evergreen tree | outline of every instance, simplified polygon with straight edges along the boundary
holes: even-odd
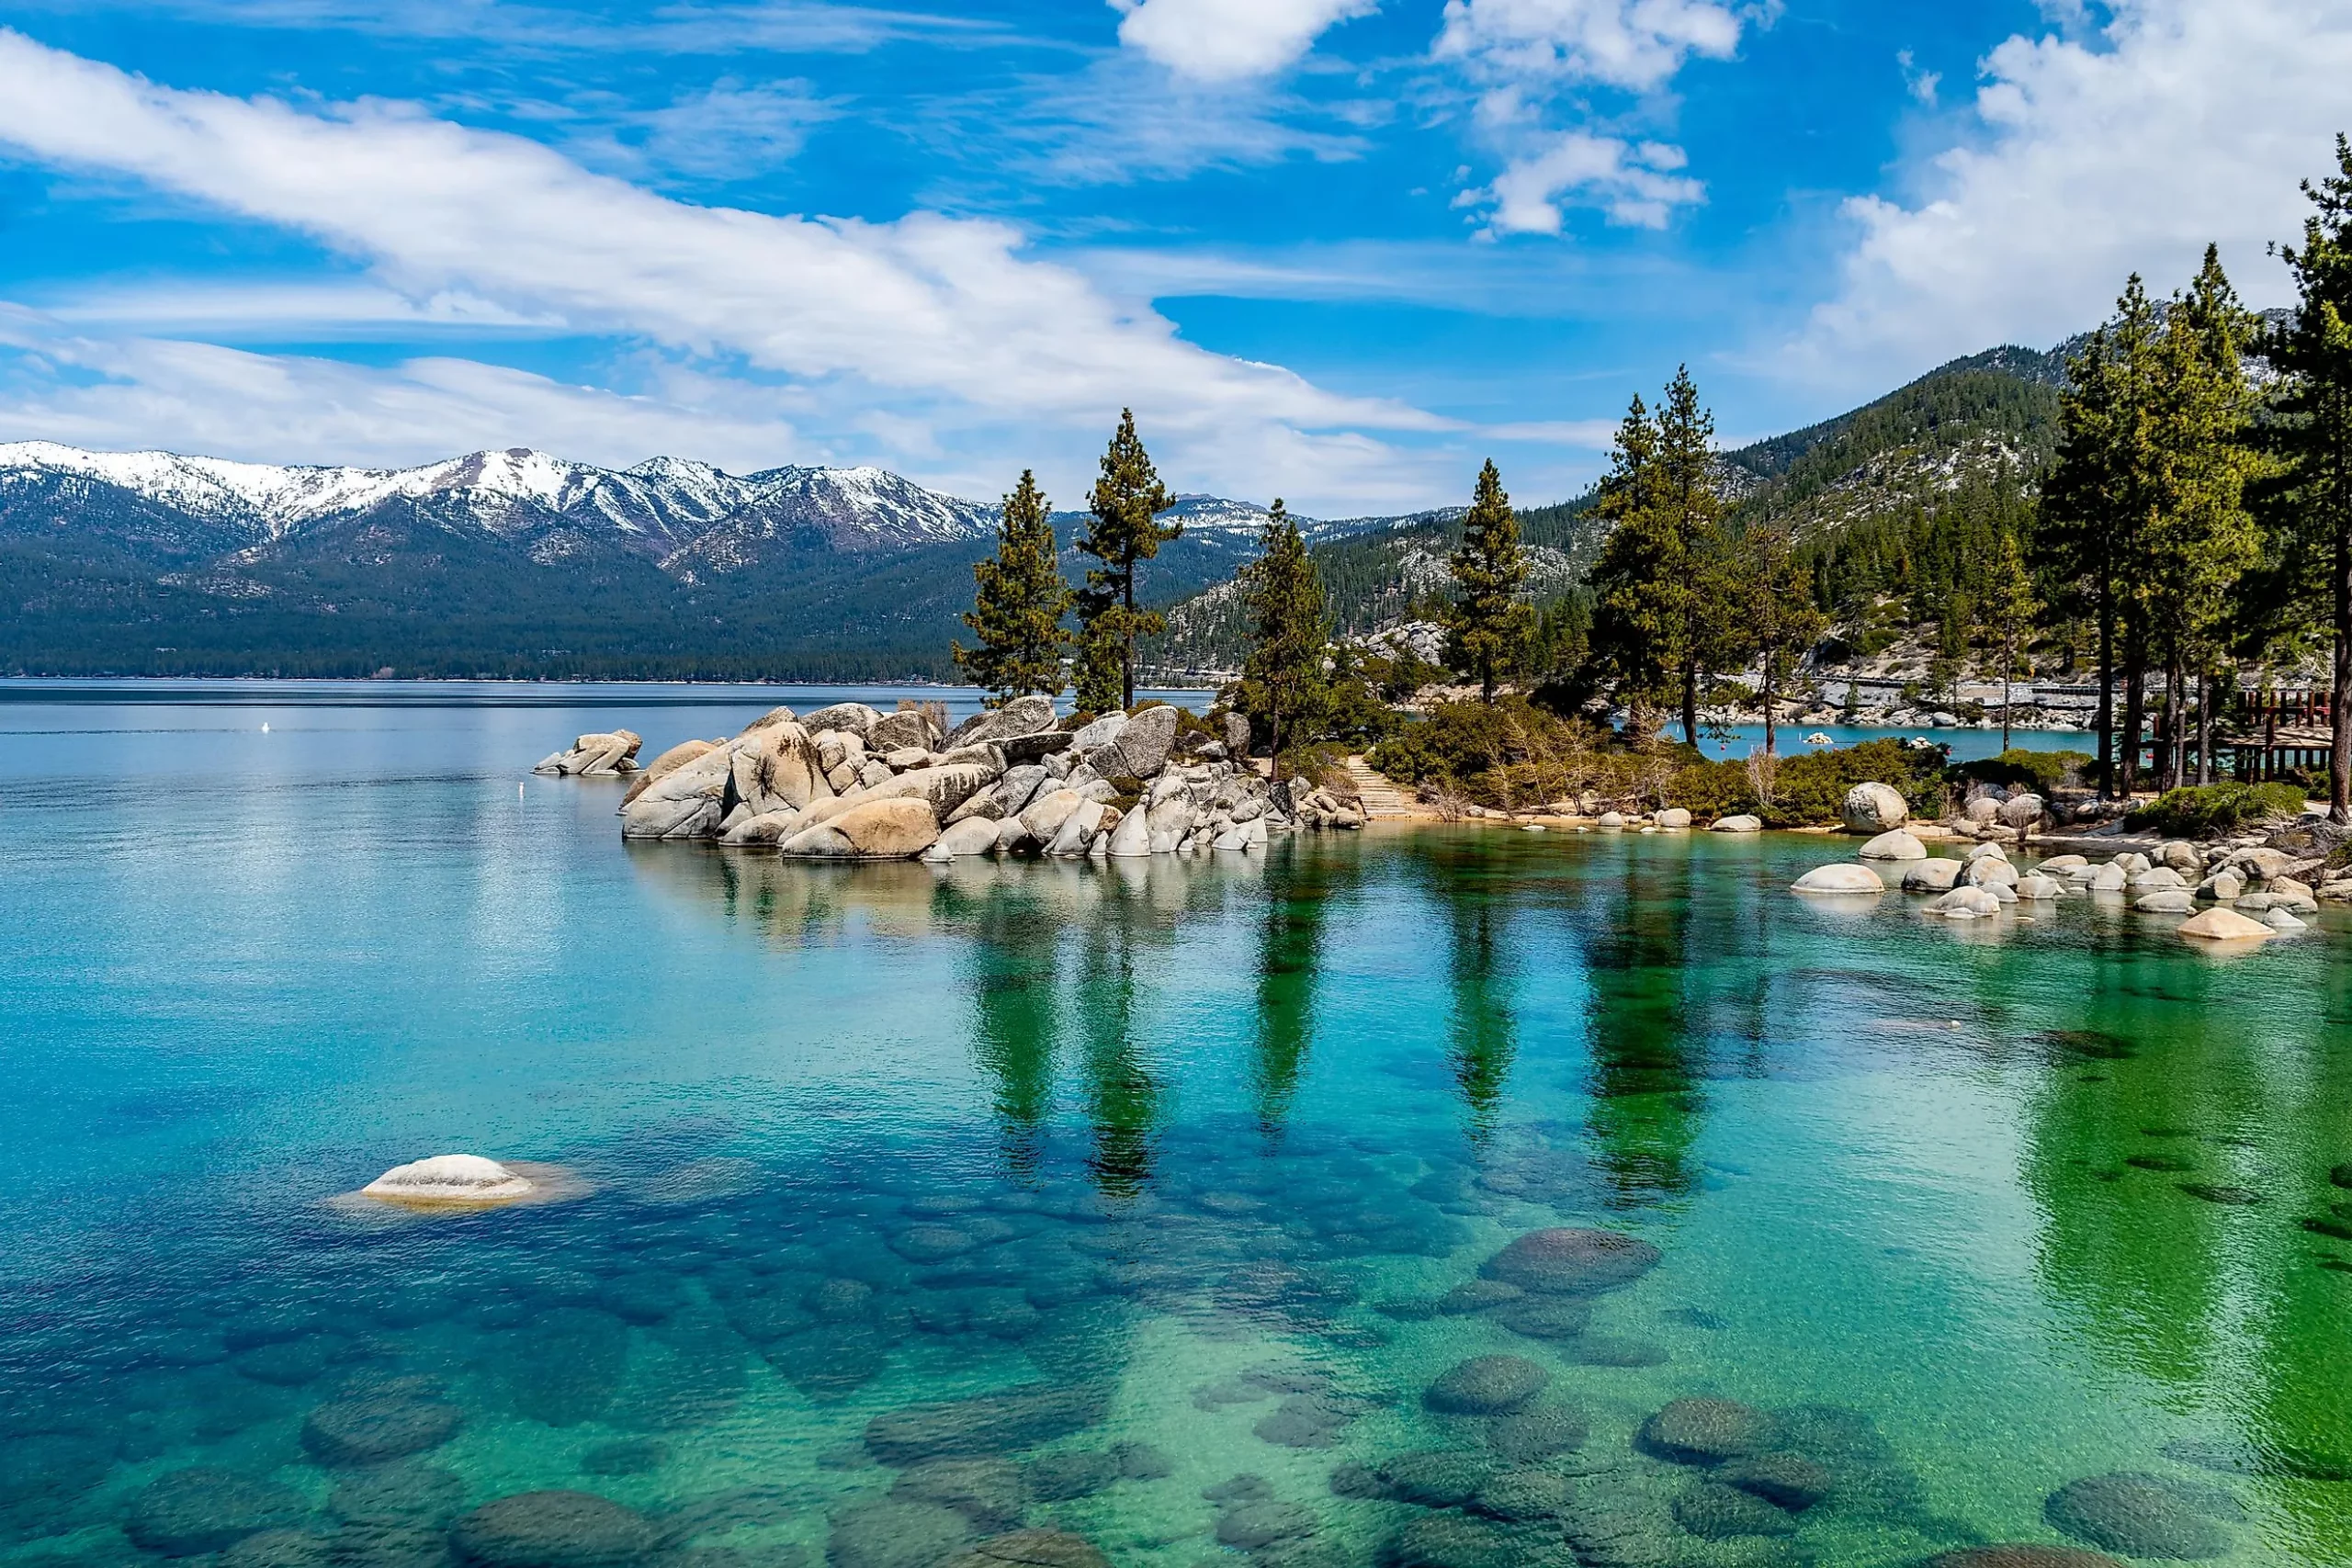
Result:
[[[1103,563],[1087,572],[1085,588],[1077,595],[1082,631],[1081,660],[1105,658],[1108,645],[1116,644],[1118,655],[1118,707],[1132,708],[1134,699],[1134,652],[1136,637],[1164,632],[1164,616],[1136,610],[1136,581],[1137,564],[1157,556],[1159,546],[1181,536],[1181,525],[1160,525],[1155,519],[1173,502],[1137,435],[1132,410],[1123,410],[1122,420],[1101,462],[1101,474],[1091,494],[1091,521],[1076,547]]]
[[[2256,406],[2239,355],[2256,325],[2238,301],[2211,245],[2199,276],[2186,294],[2176,294],[2155,348],[2146,451],[2148,506],[2143,580],[2154,633],[2165,655],[2167,721],[2160,783],[2168,787],[2184,784],[2191,735],[2186,695],[2189,675],[2208,671],[2225,635],[2235,585],[2260,558],[2259,537],[2244,496],[2256,459],[2245,442]],[[2196,744],[2210,771],[2209,701],[2199,700]]]
[[[1598,503],[1601,516],[1613,525],[1592,575],[1598,600],[1591,642],[1597,664],[1616,678],[1619,697],[1635,710],[1637,727],[1645,729],[1649,705],[1678,700],[1688,740],[1696,744],[1698,695],[1707,671],[1743,641],[1726,618],[1734,594],[1724,555],[1715,480],[1712,417],[1702,408],[1687,367],[1678,370],[1654,419],[1636,398],[1617,435],[1611,473],[1603,479]]]
[[[1275,778],[1279,780],[1282,748],[1315,739],[1314,726],[1326,702],[1325,649],[1331,635],[1323,587],[1304,541],[1278,497],[1263,526],[1261,558],[1243,569],[1242,581],[1250,624],[1250,649],[1242,671],[1242,707],[1253,721],[1263,721],[1269,734]]]
[[[1681,600],[1688,588],[1680,540],[1657,502],[1659,479],[1657,428],[1639,396],[1635,396],[1614,440],[1610,470],[1600,482],[1594,511],[1610,531],[1590,576],[1596,601],[1589,646],[1597,673],[1614,681],[1618,699],[1632,710],[1635,734],[1645,737],[1651,731],[1650,713],[1667,698],[1683,616]]]
[[[1987,642],[1996,660],[2002,683],[2002,750],[2008,750],[2011,738],[2011,686],[2041,609],[2017,535],[2005,533],[1985,585],[1982,612]]]
[[[2352,696],[2352,144],[2339,134],[2335,148],[2337,173],[2302,187],[2316,209],[2306,220],[2302,245],[2279,247],[2298,287],[2298,300],[2290,321],[2265,339],[2265,352],[2284,380],[2274,404],[2274,449],[2283,461],[2275,498],[2283,532],[2323,566],[2326,577],[2318,597],[2333,643],[2333,728],[2330,774],[2330,817],[2336,823],[2352,822],[2352,718],[2345,710]]]
[[[1758,524],[1742,536],[1736,571],[1731,580],[1738,635],[1737,650],[1759,663],[1765,754],[1777,754],[1775,707],[1803,660],[1827,630],[1826,619],[1815,604],[1811,570],[1795,555],[1792,535],[1787,529]]]
[[[1518,525],[1494,462],[1487,460],[1478,478],[1461,543],[1449,560],[1456,593],[1446,612],[1449,660],[1456,671],[1477,680],[1484,702],[1492,703],[1499,682],[1516,671],[1523,660],[1534,630],[1533,610],[1518,597],[1529,575]]]
[[[985,705],[994,708],[1025,694],[1058,694],[1062,688],[1062,620],[1074,598],[1060,572],[1048,503],[1029,470],[1023,471],[1015,491],[1004,498],[994,557],[974,564],[975,608],[961,618],[979,637],[976,649],[951,648],[954,661],[990,694]]]
[[[1700,406],[1697,389],[1685,366],[1679,368],[1657,414],[1659,502],[1680,540],[1687,586],[1682,598],[1678,670],[1685,742],[1699,743],[1697,713],[1700,690],[1722,649],[1739,640],[1727,620],[1728,593],[1711,413]]]
[[[2040,536],[2063,579],[2097,623],[2098,674],[2098,754],[2101,796],[2130,792],[2136,783],[2140,661],[2144,656],[2143,605],[2133,589],[2140,565],[2145,510],[2143,480],[2146,394],[2155,317],[2138,276],[2130,278],[2114,320],[2097,330],[2083,352],[2068,360],[2057,462],[2041,492]],[[2118,672],[2126,674],[2126,743],[2118,758],[2113,695]]]
[[[1127,648],[1120,634],[1121,624],[1115,612],[1098,615],[1092,622],[1083,622],[1072,641],[1073,661],[1071,679],[1074,704],[1079,712],[1100,715],[1120,707],[1126,701]]]

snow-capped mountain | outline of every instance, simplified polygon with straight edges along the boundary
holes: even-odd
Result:
[[[161,452],[103,453],[40,441],[0,445],[0,476],[71,476],[239,533],[254,545],[277,541],[322,521],[402,500],[430,503],[442,514],[469,513],[491,531],[509,535],[531,522],[604,527],[631,550],[661,560],[723,531],[738,537],[731,547],[713,538],[714,555],[740,564],[756,553],[748,542],[789,534],[820,538],[831,548],[858,550],[978,538],[993,528],[993,507],[938,494],[879,468],[781,468],[740,477],[690,459],[660,457],[617,471],[523,448],[482,451],[407,469],[266,465]]]

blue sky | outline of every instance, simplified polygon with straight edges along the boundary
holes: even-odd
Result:
[[[958,494],[993,495],[1028,465],[1074,503],[1121,404],[1131,402],[1170,483],[1334,515],[1458,501],[1490,454],[1522,502],[1563,499],[1590,480],[1625,400],[1690,362],[1730,441],[1809,423],[1961,354],[2008,340],[2044,345],[2096,319],[2134,267],[2168,290],[2211,238],[2257,304],[2281,297],[2267,243],[2300,224],[2299,178],[2324,169],[2333,131],[2352,123],[2352,6],[2286,0],[1909,5],[1838,0],[969,0],[929,9],[802,0],[626,0],[574,6],[476,0],[0,0],[0,438],[168,448],[270,461],[410,462],[481,446],[531,446],[608,464],[680,454],[741,470],[788,462],[878,463]]]

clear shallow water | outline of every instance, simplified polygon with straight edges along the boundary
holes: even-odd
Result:
[[[1786,882],[1835,852],[1819,839],[1379,831],[1182,864],[823,868],[616,838],[616,786],[524,776],[571,732],[627,723],[656,748],[802,697],[771,688],[698,714],[624,689],[575,707],[275,701],[266,737],[247,705],[0,701],[0,993],[9,999],[0,1351],[0,1517],[10,1561],[102,1564],[203,1555],[258,1521],[301,1532],[247,1540],[222,1568],[435,1568],[455,1513],[535,1488],[583,1489],[641,1511],[640,1535],[572,1536],[561,1568],[928,1564],[969,1515],[1077,1529],[1123,1564],[1233,1563],[1270,1519],[1201,1496],[1246,1472],[1317,1531],[1260,1551],[1260,1564],[1369,1562],[1423,1509],[1333,1494],[1334,1472],[1436,1447],[1488,1456],[1525,1428],[1426,1407],[1423,1391],[1468,1356],[1519,1356],[1549,1378],[1536,1408],[1574,1404],[1589,1435],[1534,1467],[1568,1483],[1587,1561],[1899,1564],[1974,1540],[2057,1540],[2043,1499],[2082,1477],[2144,1472],[2241,1517],[2205,1528],[2226,1563],[2352,1561],[2352,1243],[2329,1167],[2352,1156],[2352,1059],[2340,930],[2223,962],[2086,900],[2037,925],[1946,929],[1895,895],[1855,910],[1792,897]],[[1723,1511],[1704,1469],[1638,1451],[1635,1433],[1668,1401],[1701,1394],[1773,1412],[1762,1446],[1835,1483],[1781,1536],[1692,1534]],[[577,1201],[459,1218],[356,1217],[325,1202],[396,1162],[449,1148],[564,1165],[592,1188]],[[1656,1267],[1550,1312],[1433,1310],[1517,1235],[1602,1226],[1657,1247]],[[1556,1524],[1452,1541],[1453,1562],[1565,1562]],[[1023,1465],[963,1477],[960,1515],[908,1497],[941,1477],[907,1463],[938,1449]],[[904,1418],[907,1406],[1009,1391],[1022,1399]]]

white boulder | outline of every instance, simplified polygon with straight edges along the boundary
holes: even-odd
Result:
[[[1864,844],[1859,852],[1861,859],[1894,862],[1913,862],[1926,859],[1928,853],[1925,844],[1908,830],[1898,829],[1876,836]]]
[[[1691,813],[1685,808],[1669,807],[1660,810],[1654,820],[1658,828],[1670,830],[1686,829],[1691,825]]]
[[[2189,938],[2215,942],[2226,942],[2267,939],[2278,933],[2270,926],[2230,908],[2214,907],[2192,917],[2176,928],[2176,934]]]
[[[1902,886],[1906,892],[1948,892],[1957,886],[1963,868],[1962,862],[1953,859],[1939,857],[1926,859],[1910,864],[1903,874]]]
[[[360,1190],[363,1196],[401,1203],[430,1204],[472,1204],[505,1202],[526,1197],[537,1190],[536,1183],[483,1156],[450,1154],[432,1156],[389,1169]]]
[[[1719,818],[1711,825],[1711,831],[1728,833],[1756,833],[1763,830],[1763,823],[1759,818],[1751,814],[1736,814]]]
[[[1840,894],[1871,894],[1883,891],[1884,886],[1878,874],[1869,867],[1856,863],[1837,863],[1815,868],[1802,875],[1792,886],[1792,890],[1800,893]]]
[[[1879,834],[1904,825],[1910,814],[1907,803],[1900,793],[1882,783],[1868,782],[1853,785],[1845,797],[1841,813],[1848,829],[1859,833]]]

